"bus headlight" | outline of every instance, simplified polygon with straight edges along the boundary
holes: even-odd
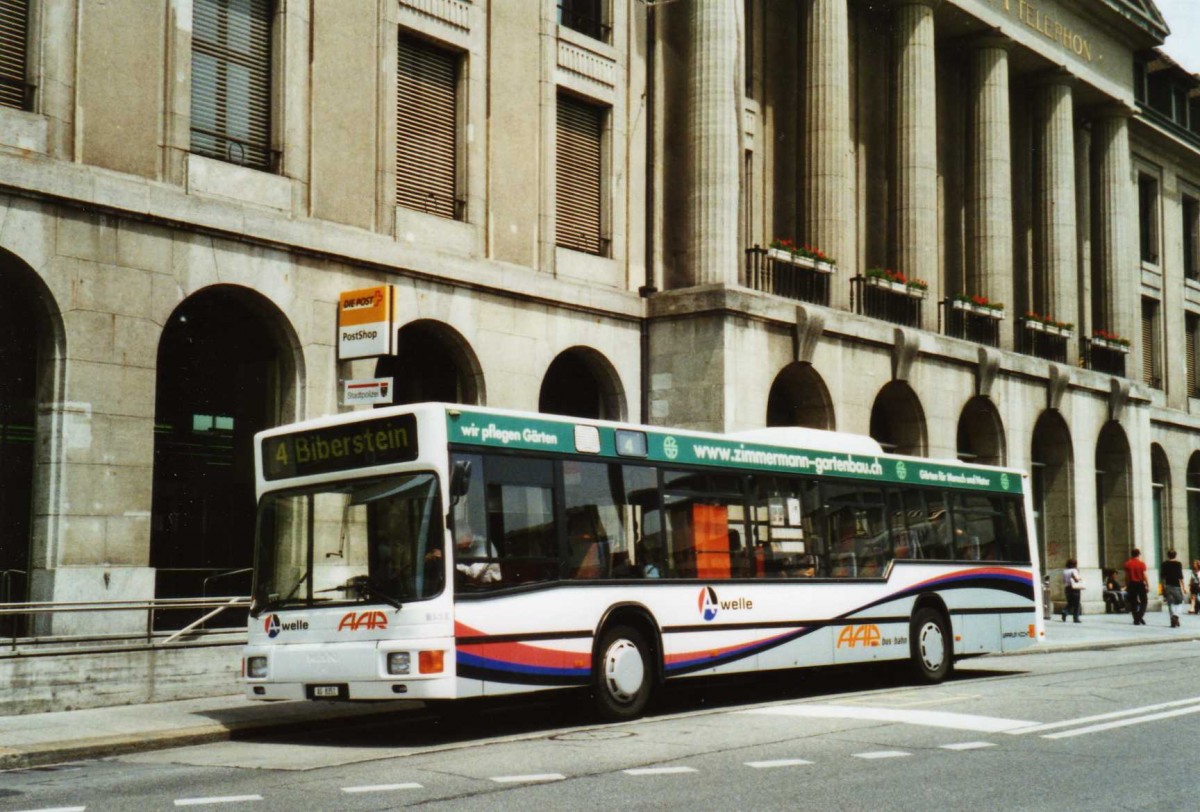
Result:
[[[389,652],[387,660],[387,670],[389,675],[406,675],[410,673],[410,652]]]
[[[268,674],[267,656],[254,656],[247,659],[247,678],[258,679],[266,678]]]

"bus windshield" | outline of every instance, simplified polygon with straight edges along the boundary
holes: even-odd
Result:
[[[402,602],[428,599],[441,593],[444,583],[442,510],[437,477],[429,472],[346,481],[271,493],[264,495],[258,510],[257,559],[253,612],[341,603],[377,602],[399,607]]]

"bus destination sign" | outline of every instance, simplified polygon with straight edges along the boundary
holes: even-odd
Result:
[[[408,414],[354,423],[296,432],[264,438],[261,447],[264,479],[271,480],[326,473],[415,460],[418,455],[418,447],[415,415]]]

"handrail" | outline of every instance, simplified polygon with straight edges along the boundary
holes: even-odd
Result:
[[[222,578],[254,572],[252,567],[238,569],[220,572],[207,577],[202,581],[202,595],[207,596],[208,583]]]
[[[102,612],[146,612],[145,632],[116,632],[106,635],[89,634],[71,635],[20,635],[18,631],[23,624],[16,622],[11,623],[11,630],[4,636],[9,638],[7,649],[16,652],[19,640],[32,647],[77,643],[107,643],[111,645],[126,643],[133,639],[142,639],[150,647],[162,647],[172,643],[184,634],[212,634],[229,630],[197,630],[196,626],[229,609],[250,607],[249,596],[222,596],[210,598],[169,598],[138,600],[120,600],[0,603],[0,619],[44,615]],[[159,641],[155,640],[154,620],[156,612],[213,609],[197,621]]]

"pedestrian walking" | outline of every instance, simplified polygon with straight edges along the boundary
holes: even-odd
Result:
[[[1162,564],[1160,576],[1170,616],[1170,624],[1172,628],[1181,627],[1180,617],[1183,611],[1184,593],[1184,580],[1182,564],[1177,558],[1176,550],[1171,549],[1167,555],[1167,561]]]
[[[1145,563],[1140,559],[1140,552],[1139,548],[1134,548],[1124,566],[1126,577],[1126,590],[1133,618],[1133,625],[1145,625],[1144,615],[1147,607],[1148,599],[1148,586]]]
[[[1062,611],[1062,621],[1066,622],[1067,615],[1072,614],[1075,623],[1080,623],[1081,607],[1080,603],[1081,593],[1084,588],[1084,584],[1075,559],[1071,558],[1066,561],[1062,574],[1064,589],[1066,597],[1066,602]]]
[[[1189,597],[1190,613],[1193,614],[1200,612],[1200,559],[1193,561],[1191,567],[1191,576],[1189,586]]]

